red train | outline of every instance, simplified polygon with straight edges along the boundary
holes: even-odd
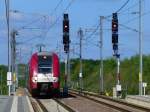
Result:
[[[34,54],[33,54],[29,62],[28,69],[29,73],[28,80],[28,85],[27,85],[29,90],[32,95],[32,96],[36,96],[41,94],[42,93],[43,93],[47,95],[58,95],[59,93],[60,85],[59,78],[60,74],[59,65],[59,60],[58,55],[52,52],[39,52]]]

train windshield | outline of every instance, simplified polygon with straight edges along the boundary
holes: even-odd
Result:
[[[52,57],[50,56],[39,56],[38,59],[38,72],[41,73],[51,73],[52,71]]]

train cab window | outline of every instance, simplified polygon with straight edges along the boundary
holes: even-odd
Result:
[[[38,59],[38,72],[41,73],[51,73],[52,71],[52,57],[50,56],[39,56]]]

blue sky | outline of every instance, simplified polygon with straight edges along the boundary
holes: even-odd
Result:
[[[17,29],[19,34],[17,37],[17,42],[21,44],[17,45],[18,53],[21,49],[21,55],[18,56],[18,59],[22,62],[27,62],[32,52],[36,52],[37,50],[35,46],[38,44],[42,43],[46,45],[45,50],[51,51],[60,52],[62,60],[64,59],[63,47],[62,40],[62,16],[64,12],[69,13],[70,22],[70,26],[71,32],[70,30],[71,48],[71,57],[73,58],[78,57],[79,47],[78,42],[79,44],[79,38],[77,34],[78,29],[81,27],[84,31],[83,52],[83,57],[89,59],[99,59],[99,49],[98,45],[99,37],[99,29],[92,37],[88,38],[89,36],[99,23],[99,16],[105,16],[110,15],[114,12],[118,10],[127,0],[62,0],[62,2],[59,0],[10,0],[10,5],[11,9],[10,13],[11,17],[11,29]],[[121,58],[124,58],[132,56],[138,53],[138,33],[120,26],[119,27],[119,49],[121,54]],[[133,14],[133,12],[138,12],[138,0],[130,0],[126,7],[123,8],[119,13],[119,23],[138,30],[138,14]],[[4,0],[0,0],[0,44],[0,64],[7,64],[7,39],[6,28],[5,11]],[[143,36],[144,34],[143,43],[143,54],[150,54],[149,46],[150,38],[149,40],[150,35],[149,33],[150,25],[149,27],[150,10],[149,8],[150,0],[143,0],[143,14],[144,12],[143,21]],[[112,57],[113,51],[112,52],[111,35],[111,22],[106,20],[105,19],[103,23],[104,27],[104,51],[103,49],[104,58]],[[65,10],[69,3],[71,3],[70,7],[66,10]],[[55,9],[59,1],[60,5]],[[92,29],[90,33],[86,31]],[[15,9],[18,12],[14,12]]]

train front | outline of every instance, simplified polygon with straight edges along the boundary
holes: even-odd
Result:
[[[50,95],[59,94],[59,85],[60,87],[59,82],[59,61],[58,56],[54,53],[44,52],[40,52],[35,54],[31,60],[32,61],[35,63],[31,65],[31,70],[32,68],[30,76],[31,80],[30,86],[32,93],[32,95],[38,95],[43,94]]]

